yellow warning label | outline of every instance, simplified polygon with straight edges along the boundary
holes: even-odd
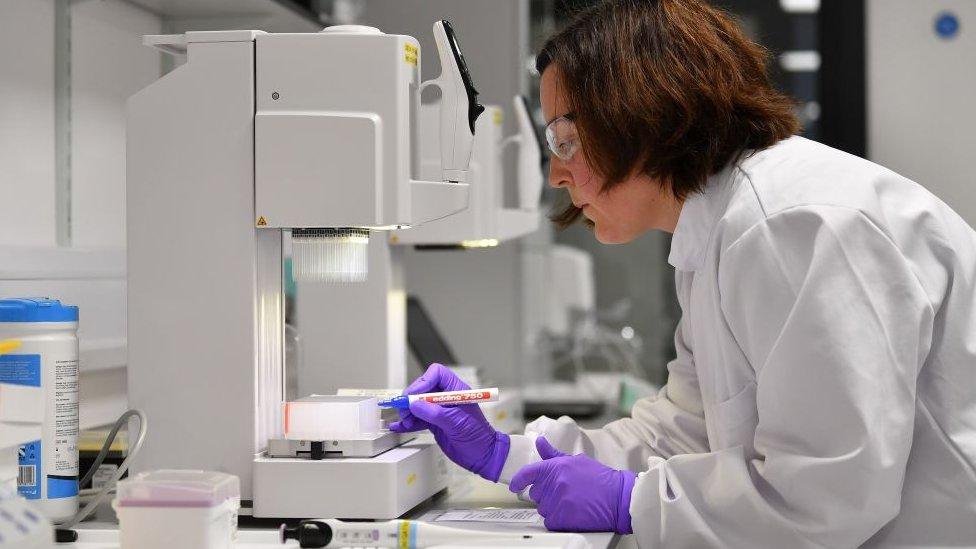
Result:
[[[495,125],[501,125],[503,121],[503,112],[500,110],[496,110],[493,117],[493,121]]]
[[[416,66],[418,63],[419,53],[419,49],[415,46],[409,43],[404,45],[404,54],[405,60],[408,64]]]
[[[407,485],[410,486],[415,483],[417,479],[417,475],[415,473],[411,473],[407,478]]]
[[[260,227],[263,227],[268,225],[268,223],[265,217],[264,216],[260,216],[257,221],[256,225]]]

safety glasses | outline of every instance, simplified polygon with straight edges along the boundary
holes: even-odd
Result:
[[[579,138],[574,120],[574,113],[569,113],[553,120],[548,123],[545,128],[545,135],[549,150],[554,155],[564,162],[570,161],[574,156],[579,148]]]

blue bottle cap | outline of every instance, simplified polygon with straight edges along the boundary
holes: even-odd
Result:
[[[46,298],[18,298],[0,300],[0,322],[77,322],[79,318],[79,310],[77,306],[62,305],[60,301]]]

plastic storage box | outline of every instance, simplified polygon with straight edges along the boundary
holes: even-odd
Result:
[[[373,397],[322,395],[313,395],[297,400],[284,403],[283,408],[285,438],[293,440],[326,440],[345,439],[352,440],[376,437],[382,429],[381,411],[377,404],[378,399]]]
[[[112,505],[118,515],[120,544],[122,549],[229,549],[233,546],[237,530],[237,516],[240,506],[240,483],[237,477],[226,473],[184,470],[161,470],[142,473],[118,483],[117,495]]]

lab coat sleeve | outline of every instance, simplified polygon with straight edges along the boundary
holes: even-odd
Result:
[[[834,206],[802,206],[771,215],[728,245],[720,257],[719,288],[725,322],[755,373],[755,380],[716,407],[731,414],[718,418],[718,428],[734,431],[743,423],[754,448],[747,443],[704,454],[649,459],[649,469],[637,479],[631,505],[634,531],[641,547],[859,547],[897,514],[913,430],[916,377],[930,347],[934,312],[906,259],[882,231],[859,211]]]
[[[499,480],[507,483],[520,468],[539,459],[534,443],[536,437],[543,436],[558,449],[571,454],[584,453],[611,467],[639,472],[645,469],[648,457],[653,456],[667,457],[684,453],[704,452],[708,449],[700,394],[691,349],[687,347],[680,322],[675,334],[676,358],[668,364],[669,376],[667,384],[657,395],[639,400],[633,407],[631,416],[611,423],[600,429],[583,429],[570,418],[564,416],[556,420],[543,416],[528,425],[524,436],[512,436],[509,454]]]

